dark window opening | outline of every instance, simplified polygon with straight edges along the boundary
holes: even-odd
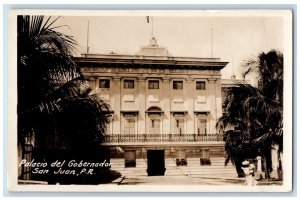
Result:
[[[205,81],[197,81],[196,84],[196,90],[206,90]]]
[[[99,82],[99,88],[110,88],[110,80],[106,79],[100,79]]]
[[[173,81],[173,89],[178,90],[182,90],[183,88],[183,81]]]
[[[148,89],[159,89],[159,81],[157,80],[150,80],[148,83]]]
[[[133,89],[134,87],[134,80],[124,80],[124,88],[127,89]]]

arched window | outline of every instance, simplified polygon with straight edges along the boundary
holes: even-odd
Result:
[[[146,113],[151,114],[158,113],[156,114],[161,114],[164,112],[158,107],[154,106],[149,108],[148,109],[146,112]]]

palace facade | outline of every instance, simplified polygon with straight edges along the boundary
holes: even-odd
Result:
[[[107,145],[121,147],[125,152],[125,158],[135,158],[146,157],[148,150],[163,150],[165,157],[173,157],[180,160],[186,157],[203,157],[224,156],[224,148],[223,135],[216,132],[216,121],[222,114],[221,81],[221,75],[220,70],[229,63],[216,58],[175,57],[170,54],[166,48],[158,46],[156,39],[152,38],[148,46],[142,46],[136,55],[122,55],[114,53],[108,54],[84,54],[76,58],[83,74],[89,80],[94,92],[99,94],[110,105],[113,116],[107,132],[106,141]]]

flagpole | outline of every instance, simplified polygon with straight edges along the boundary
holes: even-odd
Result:
[[[89,21],[88,19],[87,32],[87,53],[89,53]]]

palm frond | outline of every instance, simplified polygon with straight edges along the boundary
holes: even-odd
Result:
[[[242,75],[243,75],[244,78],[246,75],[255,74],[253,75],[257,75],[260,73],[258,72],[259,60],[256,58],[258,57],[253,56],[249,58],[242,61],[241,67],[244,69],[245,69]]]
[[[53,135],[51,139],[55,136],[66,136],[66,138],[74,142],[73,146],[81,142],[87,143],[91,142],[97,147],[102,141],[103,135],[106,131],[110,116],[109,105],[102,100],[96,95],[91,95],[91,90],[75,62],[73,56],[76,51],[76,42],[72,36],[66,35],[58,31],[58,28],[64,27],[57,24],[60,17],[28,16],[18,16],[18,117],[18,136],[20,143],[25,138],[35,135],[39,138],[41,136]]]
[[[256,144],[263,143],[267,140],[271,138],[271,133],[269,132],[266,133],[257,138],[252,141],[252,143]]]

